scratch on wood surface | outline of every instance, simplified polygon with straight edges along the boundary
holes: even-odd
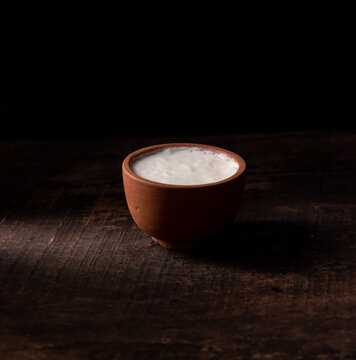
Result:
[[[94,218],[95,207],[93,207],[90,211],[89,215],[85,217],[83,217],[83,220],[86,220],[86,225],[87,225],[91,222],[92,218]]]
[[[51,243],[54,241],[55,236],[54,234],[50,239],[49,244],[48,242],[48,246],[52,244]]]
[[[91,209],[88,215],[81,217],[87,226],[89,223],[96,222],[101,223],[102,227],[111,229],[115,228],[115,229],[120,227],[116,224],[121,222],[130,218],[129,214],[127,209],[119,203],[109,204],[102,202],[98,201]]]
[[[282,206],[278,206],[277,205],[276,210],[277,208],[280,213],[296,213],[300,212],[300,209],[298,207],[294,207],[285,205],[280,205]]]
[[[270,184],[266,181],[259,181],[261,182],[255,181],[250,181],[250,182],[246,184],[246,189],[249,190],[266,190],[271,188],[271,184]]]
[[[5,217],[3,217],[2,221],[1,219],[0,225],[4,223],[6,219],[6,215]]]

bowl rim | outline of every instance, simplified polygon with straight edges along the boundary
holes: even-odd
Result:
[[[134,151],[127,155],[122,164],[122,171],[135,180],[155,187],[162,188],[180,189],[201,188],[215,186],[232,181],[242,175],[246,170],[246,162],[241,156],[229,150],[212,145],[196,143],[163,143],[161,144],[157,144],[144,147]],[[229,177],[219,181],[204,184],[188,185],[169,184],[153,181],[142,177],[136,174],[131,168],[131,162],[137,157],[146,153],[153,152],[167,147],[197,147],[212,151],[217,153],[221,153],[231,158],[239,164],[239,168],[236,173]]]

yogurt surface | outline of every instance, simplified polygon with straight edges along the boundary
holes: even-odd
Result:
[[[239,165],[235,160],[223,154],[215,152],[198,147],[167,147],[160,150],[145,154],[133,161],[131,168],[136,174],[146,179],[161,183],[179,185],[197,185],[211,183],[223,180],[233,175],[238,171]]]

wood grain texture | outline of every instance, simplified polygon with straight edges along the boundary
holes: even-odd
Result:
[[[319,359],[350,360],[356,358],[356,293],[355,289],[356,233],[356,133],[315,131],[265,134],[229,134],[221,136],[120,139],[116,140],[46,141],[2,141],[0,147],[0,359],[189,359]],[[235,224],[214,239],[213,246],[188,252],[171,251],[158,246],[135,226],[126,207],[121,178],[121,162],[128,153],[140,147],[158,143],[187,141],[222,146],[245,157],[248,168],[245,198]]]

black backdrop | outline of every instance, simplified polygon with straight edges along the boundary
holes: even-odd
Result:
[[[231,84],[213,83],[197,86],[180,84],[176,86],[155,87],[145,84],[136,89],[127,87],[117,88],[106,82],[97,82],[91,86],[62,86],[60,89],[51,85],[29,89],[23,88],[2,88],[0,138],[112,138],[142,136],[182,135],[197,134],[217,134],[234,132],[307,130],[322,129],[355,129],[355,114],[349,94],[334,83],[326,85],[311,86],[310,82],[294,84],[274,85],[254,83],[250,86],[234,88]]]
[[[233,132],[310,130],[321,129],[355,129],[354,99],[350,90],[349,57],[346,53],[329,51],[330,46],[314,48],[311,43],[296,48],[281,42],[273,47],[260,47],[255,51],[250,46],[239,50],[239,54],[223,52],[218,55],[208,54],[189,57],[190,53],[179,56],[154,57],[148,53],[120,57],[105,53],[88,60],[85,55],[77,53],[70,62],[63,63],[58,58],[52,63],[35,68],[34,76],[26,82],[13,78],[0,93],[1,138],[114,138],[123,137],[229,133]]]
[[[0,112],[15,112],[16,110],[16,88],[9,86],[11,87],[4,88],[0,88]]]

